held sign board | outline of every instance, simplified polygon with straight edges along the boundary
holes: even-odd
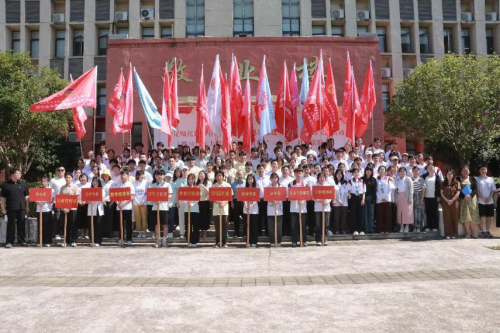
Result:
[[[296,201],[311,200],[311,190],[309,186],[304,186],[306,187],[289,187],[289,190],[288,197],[290,201]]]
[[[109,193],[111,202],[126,201],[130,201],[131,199],[131,195],[130,188],[110,188]]]
[[[179,187],[177,191],[178,201],[200,201],[201,197],[201,189],[198,187]]]
[[[231,201],[232,199],[232,191],[231,187],[210,187],[209,190],[209,201],[215,202],[222,201]]]
[[[29,201],[32,202],[51,202],[52,200],[52,189],[50,188],[31,188],[29,191]]]
[[[260,201],[260,189],[258,188],[238,188],[237,191],[237,200],[240,201],[247,201],[256,202]]]
[[[102,188],[82,188],[81,191],[81,201],[84,202],[98,202],[102,201],[102,195],[103,191]]]
[[[264,188],[264,200],[267,201],[287,201],[287,197],[286,188],[284,187],[268,187]]]
[[[147,188],[147,200],[151,202],[164,202],[169,201],[169,188]]]
[[[333,186],[313,186],[312,198],[315,200],[334,200],[335,198],[335,187]]]
[[[56,208],[66,209],[70,209],[77,208],[78,206],[78,196],[76,195],[56,195],[55,204]]]

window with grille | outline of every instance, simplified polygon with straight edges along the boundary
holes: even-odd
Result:
[[[382,84],[382,108],[384,112],[386,112],[388,111],[388,107],[390,103],[390,98],[389,85],[387,84]]]
[[[242,36],[253,36],[254,32],[254,15],[253,0],[233,0],[233,4],[234,8],[233,13],[233,34],[235,37]]]
[[[493,29],[486,29],[486,42],[487,54],[493,54],[494,52],[494,44]]]
[[[205,0],[187,0],[186,7],[186,37],[199,37],[205,35]]]
[[[98,104],[96,112],[97,117],[98,116],[102,116],[106,114],[107,103],[106,100],[106,87],[104,86],[99,86],[98,89],[98,97],[97,95],[98,100]]]
[[[299,4],[300,4],[298,0],[282,0],[282,28],[283,36],[300,36],[300,8]]]
[[[444,45],[444,49],[445,53],[454,52],[453,45],[452,29],[446,28],[444,30],[443,28]]]

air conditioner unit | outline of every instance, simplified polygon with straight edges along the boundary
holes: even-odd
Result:
[[[154,19],[154,9],[142,8],[140,14],[141,19],[148,20]]]
[[[344,9],[332,9],[331,12],[331,18],[334,20],[344,19]]]
[[[381,74],[382,78],[390,78],[391,76],[391,68],[381,68]]]
[[[95,135],[95,141],[105,141],[105,132],[96,132]]]
[[[404,68],[403,71],[403,77],[406,78],[415,70],[412,68]]]
[[[122,12],[116,12],[115,15],[115,21],[128,21],[128,12],[126,11]]]
[[[52,22],[55,23],[65,23],[65,14],[61,13],[57,14],[53,14],[52,17]]]
[[[68,141],[71,142],[77,142],[80,140],[78,140],[76,132],[69,132],[68,137]]]
[[[370,16],[369,10],[358,10],[357,13],[357,19],[360,20],[367,20],[371,17]]]
[[[486,13],[485,16],[486,21],[497,21],[497,13],[495,12],[488,12],[490,13]]]
[[[472,13],[470,12],[464,12],[462,13],[461,14],[461,21],[468,22],[472,21]]]

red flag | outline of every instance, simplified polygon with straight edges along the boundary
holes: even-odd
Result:
[[[285,139],[289,142],[293,140],[292,123],[293,119],[292,110],[292,105],[289,80],[288,81],[288,76],[286,62],[284,63],[282,74],[277,96],[275,107],[275,116],[277,127],[277,132],[285,135]]]
[[[244,127],[243,134],[243,150],[249,154],[251,150],[251,146],[253,139],[253,119],[251,111],[251,90],[248,76],[247,78],[244,97],[244,102],[241,115],[242,117],[243,129]]]
[[[171,112],[171,116],[170,121],[172,126],[175,128],[177,127],[180,121],[178,105],[177,73],[177,61],[175,57],[174,61],[174,65],[172,75],[171,96],[172,105]]]
[[[361,112],[358,113],[358,117],[356,119],[356,126],[355,133],[357,137],[361,137],[366,130],[368,123],[372,116],[373,110],[376,104],[376,96],[374,84],[372,65],[370,60],[368,71],[366,72],[363,90],[361,96],[360,102]]]
[[[302,112],[303,126],[301,134],[301,139],[306,143],[310,142],[313,134],[320,129],[320,114],[324,105],[323,105],[321,88],[322,84],[321,84],[323,72],[321,62],[321,60],[317,67],[304,105],[304,108]]]
[[[166,63],[164,73],[163,95],[162,99],[161,122],[161,131],[167,135],[170,143],[170,140],[172,132],[171,127],[172,125],[170,121],[171,117],[170,118],[171,112],[171,98],[170,81],[168,71],[168,66]]]
[[[30,107],[30,111],[33,112],[52,111],[70,109],[78,107],[89,107],[96,108],[96,99],[97,67],[95,67],[85,73],[76,80],[68,85],[66,88],[34,104]]]
[[[292,121],[291,125],[292,133],[292,140],[299,138],[298,127],[298,108],[300,105],[300,91],[298,86],[298,82],[296,72],[296,67],[294,63],[290,77],[290,85],[291,103]]]
[[[348,100],[348,104],[350,105],[349,113],[347,114],[346,131],[346,135],[351,142],[351,144],[354,148],[355,142],[355,133],[356,119],[361,111],[360,106],[359,98],[354,75],[352,68],[351,69],[352,76],[351,83],[351,93],[349,94],[351,99],[350,104]]]
[[[231,145],[232,138],[231,133],[231,118],[230,101],[230,97],[229,84],[227,80],[221,77],[222,97],[222,110],[221,119],[222,141],[222,147],[224,152],[228,155]]]
[[[232,60],[230,78],[230,95],[231,105],[232,133],[234,136],[239,137],[242,135],[243,129],[243,124],[240,115],[242,111],[243,103],[243,99],[242,90],[239,73],[238,65],[235,55]]]
[[[210,129],[208,122],[208,116],[207,103],[205,89],[204,79],[203,66],[202,67],[199,89],[198,92],[196,110],[197,114],[196,135],[196,139],[201,149],[205,149],[205,138],[206,134]]]
[[[121,117],[123,114],[123,103],[122,94],[124,90],[124,80],[123,71],[121,71],[116,85],[114,89],[113,94],[108,103],[107,109],[107,113],[111,115],[113,118],[119,112]]]
[[[259,95],[261,91],[261,87],[265,78],[266,74],[265,61],[265,54],[263,60],[263,61],[259,76],[259,80],[258,84],[256,100],[255,107],[255,115],[257,123],[260,124],[261,109],[259,103],[258,104],[259,96]]]
[[[343,95],[342,118],[342,122],[347,123],[347,117],[351,109],[351,103],[347,103],[346,101],[351,101],[352,97],[350,94],[351,94],[352,78],[351,65],[350,61],[349,52],[347,52],[346,71],[345,75],[344,90]]]
[[[132,67],[130,63],[128,75],[125,84],[125,89],[122,95],[124,102],[122,123],[118,125],[124,129],[131,130],[133,123],[133,88]]]
[[[324,100],[325,104],[324,110],[325,112],[325,126],[323,127],[328,137],[334,136],[332,135],[339,130],[339,114],[338,110],[336,94],[336,90],[331,61],[329,60],[327,73],[327,77],[326,86],[324,90],[325,96]]]
[[[77,108],[73,108],[72,112],[73,116],[75,130],[77,135],[77,139],[80,140],[83,138],[86,133],[86,129],[85,128],[84,123],[87,119],[87,116],[83,108],[84,107],[75,107]],[[72,77],[70,73],[70,83],[74,82]]]

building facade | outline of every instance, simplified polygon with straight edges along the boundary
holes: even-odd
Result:
[[[500,0],[146,0],[0,0],[0,51],[12,50],[30,52],[34,62],[40,66],[48,66],[58,69],[63,77],[68,79],[70,74],[75,78],[95,65],[99,66],[98,89],[99,105],[96,111],[95,127],[97,144],[105,140],[106,71],[108,40],[117,36],[144,39],[156,38],[213,37],[230,37],[323,36],[353,37],[362,36],[378,36],[381,53],[380,71],[382,79],[382,108],[386,111],[393,91],[394,83],[403,79],[419,64],[433,57],[439,57],[448,52],[459,53],[493,54],[500,52],[500,27],[499,16]],[[417,148],[409,141],[406,146],[399,149],[411,151]],[[115,77],[109,81],[114,85]]]

